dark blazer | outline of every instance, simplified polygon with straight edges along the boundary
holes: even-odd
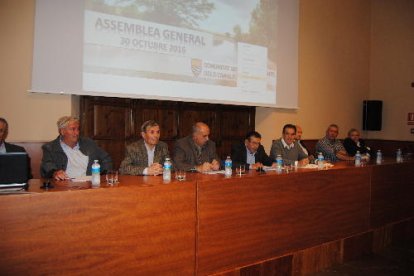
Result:
[[[47,143],[42,146],[43,154],[41,165],[41,176],[45,178],[51,178],[54,172],[60,170],[66,170],[68,161],[68,159],[60,144],[60,135],[54,140]],[[89,157],[88,166],[86,172],[87,175],[91,175],[91,167],[95,159],[99,161],[101,168],[101,173],[104,173],[108,170],[112,169],[112,160],[108,153],[99,147],[92,139],[84,137],[79,138],[79,145],[80,151],[84,154]]]
[[[353,140],[348,137],[344,140],[344,142],[343,144],[347,152],[350,156],[355,156],[356,152],[358,151],[362,154],[368,153],[371,154],[371,150],[365,145],[365,141],[363,139],[359,139],[360,144],[359,148],[357,145]]]
[[[190,135],[176,141],[175,148],[174,160],[174,164],[176,169],[189,171],[194,169],[195,166],[203,164],[205,162],[211,163],[214,159],[220,162],[220,160],[216,152],[216,147],[213,141],[209,140],[203,145],[200,156],[198,156],[197,149],[191,135]]]
[[[244,143],[233,144],[231,151],[231,156],[233,164],[233,168],[235,168],[242,164],[247,164],[247,151],[246,147]],[[255,155],[255,162],[259,162],[263,164],[263,165],[270,166],[272,165],[273,161],[266,153],[263,146],[261,145],[260,145]]]
[[[6,150],[6,152],[26,152],[26,151],[23,147],[16,145],[4,142]]]
[[[23,147],[16,145],[5,142],[4,143],[6,150],[6,152],[26,152],[26,151]],[[31,166],[30,157],[31,156],[27,155],[28,156],[27,160],[28,166],[28,173],[27,171],[28,179],[34,178],[33,177],[31,171]]]
[[[146,147],[143,139],[132,143],[126,147],[125,159],[121,162],[120,169],[120,174],[137,175],[142,175],[144,170],[144,169],[148,167],[148,155]],[[165,158],[169,157],[169,153],[167,144],[161,141],[159,141],[155,148],[154,154],[154,158],[153,162],[163,165]]]

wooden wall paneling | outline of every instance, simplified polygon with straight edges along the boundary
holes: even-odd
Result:
[[[369,205],[370,193],[368,168],[351,168],[334,170],[278,175],[270,173],[254,178],[244,177],[243,182],[236,178],[226,179],[218,177],[216,181],[204,183],[201,176],[198,185],[199,234],[198,273],[207,274],[239,267],[262,260],[273,258],[287,253],[351,235],[368,229],[369,221]]]
[[[391,222],[407,218],[414,216],[414,202],[413,198],[414,190],[414,162],[406,162],[399,164],[386,164],[372,167],[373,172],[371,181],[372,185],[371,212],[371,227],[380,227]]]
[[[53,191],[34,194],[2,196],[0,202],[0,221],[2,237],[0,241],[0,275],[74,275],[195,275],[195,223],[196,219],[195,198],[195,180],[184,183],[164,185],[161,178],[155,178],[151,185],[139,187],[139,178],[121,176],[119,187],[55,192]],[[31,186],[41,185],[33,182]]]
[[[125,142],[132,139],[133,133],[131,117],[132,117],[131,100],[127,99],[96,97],[82,97],[81,106],[81,115],[82,127],[81,131],[82,135],[87,136],[93,139],[104,149],[109,153],[112,158],[114,168],[118,169],[122,160],[124,159],[125,151]]]
[[[307,275],[314,273],[335,265],[342,263],[343,259],[342,244],[342,240],[338,240],[336,241],[330,242],[320,245],[302,250],[297,252],[293,255],[292,268],[292,275],[296,276]]]

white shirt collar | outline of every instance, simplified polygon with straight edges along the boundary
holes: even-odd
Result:
[[[293,143],[290,145],[289,145],[285,142],[283,138],[281,138],[282,143],[284,148],[291,149],[294,147],[294,143]]]

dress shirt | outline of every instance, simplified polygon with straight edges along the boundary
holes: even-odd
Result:
[[[73,178],[81,177],[86,175],[86,172],[88,165],[89,158],[80,151],[79,147],[79,143],[77,143],[75,147],[72,148],[66,144],[62,141],[60,141],[60,144],[68,159],[68,163],[65,171],[68,176],[68,177]]]
[[[4,142],[2,142],[0,146],[0,153],[4,154],[5,152],[6,154],[6,148]]]
[[[146,144],[148,143],[144,142],[146,150],[147,150],[148,160],[148,165],[147,169],[146,167],[143,172],[144,175],[148,175],[148,168],[149,167],[153,164],[154,157],[155,153],[155,145],[152,149]]]
[[[246,146],[246,163],[250,165],[252,165],[256,163],[255,160],[255,156],[256,152],[252,153],[250,151]]]

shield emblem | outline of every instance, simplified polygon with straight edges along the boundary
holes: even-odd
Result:
[[[191,61],[191,69],[195,77],[198,77],[202,71],[202,60],[200,59],[192,58]]]

